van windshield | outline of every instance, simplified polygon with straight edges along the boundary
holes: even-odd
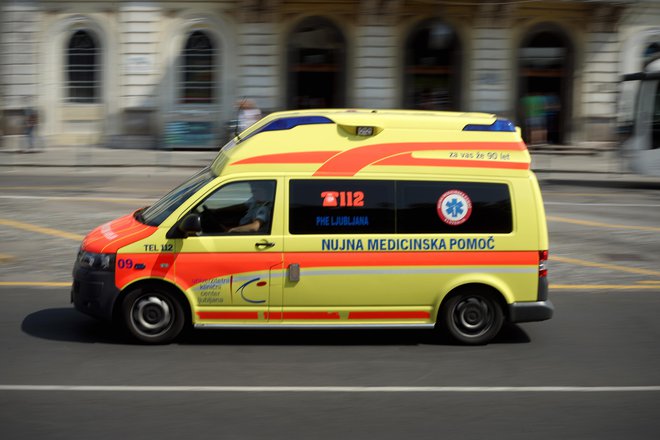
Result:
[[[135,217],[138,221],[151,226],[158,226],[168,217],[185,201],[198,190],[216,177],[209,167],[206,167],[174,189],[151,206],[136,212]]]

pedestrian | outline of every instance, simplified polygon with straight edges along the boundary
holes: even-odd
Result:
[[[262,115],[260,110],[252,99],[245,98],[241,100],[237,103],[238,111],[238,133],[243,131],[261,119]]]
[[[559,121],[560,101],[556,94],[549,94],[545,96],[547,136],[548,143],[557,144],[559,143]]]
[[[547,144],[546,112],[545,97],[539,93],[533,93],[525,96],[522,101],[523,110],[525,114],[525,122],[527,134],[527,137],[526,141],[532,146],[543,144]]]
[[[26,105],[23,111],[23,121],[25,140],[25,147],[24,151],[27,152],[34,151],[35,148],[36,132],[39,121],[38,111],[30,105],[30,98],[26,96],[25,101]]]

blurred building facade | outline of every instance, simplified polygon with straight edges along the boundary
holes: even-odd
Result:
[[[138,148],[178,148],[212,146],[226,141],[228,121],[236,118],[236,103],[245,97],[254,100],[264,113],[284,109],[317,107],[406,108],[493,112],[525,125],[522,97],[539,93],[551,103],[548,120],[548,141],[555,143],[613,140],[618,115],[632,105],[634,90],[622,90],[620,75],[640,71],[646,58],[660,50],[660,1],[396,0],[333,0],[102,1],[5,0],[0,6],[2,61],[0,76],[0,122],[5,148],[20,142],[22,120],[27,101],[40,112],[39,133],[48,145],[97,145]]]

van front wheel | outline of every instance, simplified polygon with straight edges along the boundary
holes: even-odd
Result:
[[[122,304],[122,313],[126,327],[130,334],[141,342],[151,344],[166,344],[175,339],[184,327],[184,314],[182,306],[172,294],[166,290],[155,286],[150,286],[136,289],[128,293]]]
[[[472,345],[486,344],[496,336],[503,325],[504,317],[502,309],[498,302],[488,292],[472,291],[464,291],[449,298],[442,308],[442,324],[453,338],[462,343]]]

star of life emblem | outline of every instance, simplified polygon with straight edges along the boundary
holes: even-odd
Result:
[[[441,220],[448,225],[455,226],[465,223],[470,217],[472,210],[472,202],[468,195],[462,191],[453,189],[446,192],[439,197],[437,204],[437,212]]]

